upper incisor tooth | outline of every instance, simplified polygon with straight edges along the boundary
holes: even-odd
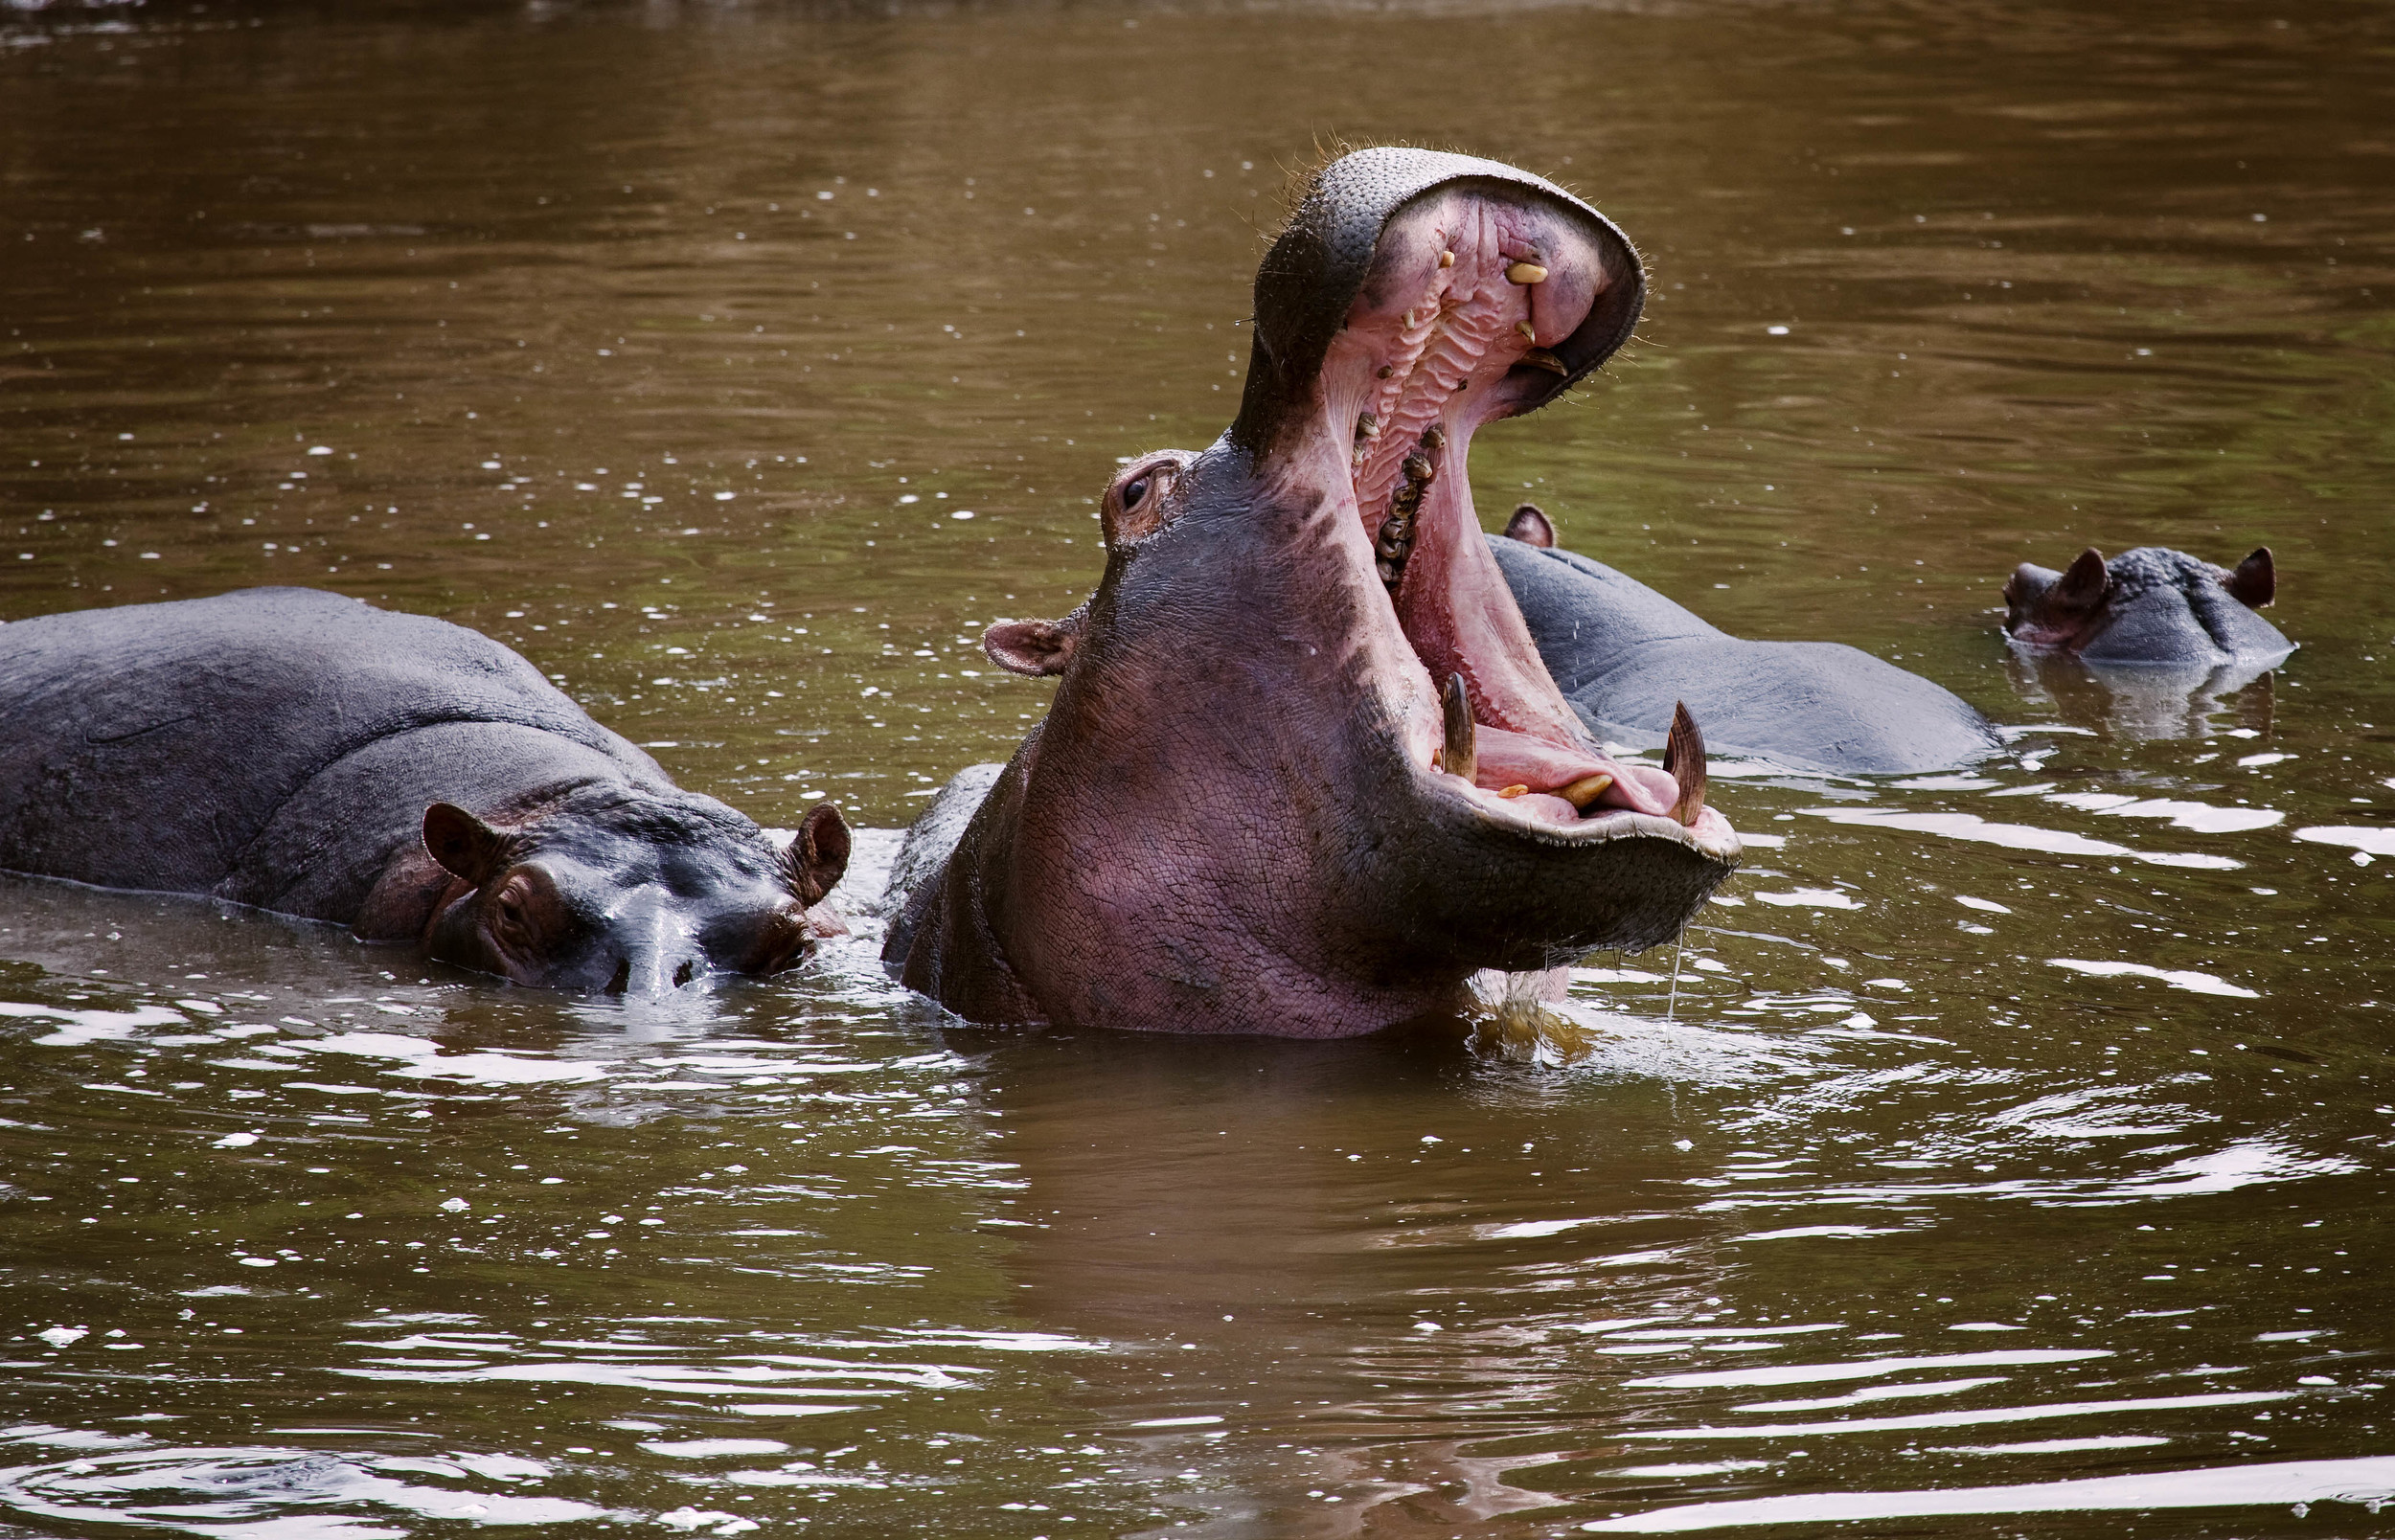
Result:
[[[1548,276],[1548,270],[1543,266],[1528,261],[1516,261],[1506,268],[1506,278],[1510,283],[1519,285],[1534,285],[1543,282]]]
[[[1441,250],[1439,265],[1442,269],[1451,268],[1454,264],[1454,253],[1450,250]]]

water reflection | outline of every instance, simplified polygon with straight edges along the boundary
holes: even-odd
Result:
[[[2246,736],[2267,736],[2272,728],[2275,663],[2225,665],[2219,668],[2093,664],[2065,654],[2012,649],[2006,660],[2006,673],[2024,700],[2048,709],[2064,724],[2127,741],[2211,736],[2224,717]]]

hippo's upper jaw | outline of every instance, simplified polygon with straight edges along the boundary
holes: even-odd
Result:
[[[1120,475],[1104,501],[1108,567],[1092,600],[1067,621],[993,626],[989,650],[1006,668],[1061,676],[1054,706],[968,826],[943,877],[911,904],[885,952],[908,983],[973,1019],[1322,1036],[1368,1031],[1455,1004],[1474,970],[1546,966],[1595,946],[1643,947],[1672,937],[1738,860],[1736,834],[1701,802],[1701,750],[1685,732],[1671,773],[1613,762],[1590,740],[1542,666],[1472,514],[1464,456],[1479,424],[1538,406],[1617,347],[1636,316],[1641,281],[1634,252],[1603,217],[1552,186],[1493,162],[1378,149],[1326,167],[1259,273],[1254,360],[1239,421],[1204,453],[1148,456]]]

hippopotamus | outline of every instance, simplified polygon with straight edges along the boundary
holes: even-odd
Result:
[[[2294,650],[2295,645],[2257,613],[2275,600],[2275,566],[2269,547],[2257,548],[2230,570],[2179,551],[2153,547],[2133,549],[2109,561],[2091,546],[2063,572],[2021,563],[2005,584],[2006,634],[2022,648],[2065,652],[2092,665],[2193,667],[2206,669],[2275,667]]]
[[[2272,553],[2266,547],[2252,551],[2231,570],[2168,548],[2136,548],[2108,561],[2090,547],[2062,573],[2023,562],[2003,589],[2018,684],[2048,692],[2067,714],[2089,715],[2091,724],[2133,737],[2166,737],[2198,731],[2222,695],[2241,691],[2285,661],[2297,645],[2257,613],[2276,597]],[[2098,688],[2089,700],[2089,676]]]
[[[361,940],[412,942],[427,957],[533,986],[656,995],[716,973],[764,975],[799,964],[838,922],[820,903],[846,869],[850,834],[835,807],[814,807],[785,852],[753,821],[717,801],[679,789],[646,753],[594,721],[515,652],[473,631],[317,590],[267,587],[188,600],[55,614],[0,625],[0,870],[104,887],[196,895],[351,928]]]
[[[1684,702],[1701,722],[1714,750],[1759,757],[1791,768],[1853,774],[1916,773],[1955,767],[1994,752],[2000,740],[1981,714],[1951,691],[1868,653],[1841,644],[1750,641],[1728,635],[1655,591],[1587,556],[1558,548],[1553,525],[1536,504],[1521,504],[1491,546],[1549,672],[1589,730],[1614,742],[1641,748],[1664,741],[1676,708]]]
[[[1377,147],[1320,167],[1259,268],[1249,371],[1236,419],[1209,448],[1134,456],[1105,490],[1100,514],[1106,564],[1093,595],[1061,621],[1000,621],[983,645],[1001,668],[1058,680],[1052,707],[1003,769],[969,772],[916,827],[899,859],[883,959],[904,984],[974,1022],[1313,1037],[1354,1035],[1457,1010],[1477,970],[1544,970],[1594,947],[1639,949],[1672,938],[1740,859],[1736,832],[1704,800],[1702,734],[1683,712],[1660,768],[1610,759],[1557,690],[1477,526],[1465,459],[1477,427],[1551,402],[1622,346],[1641,310],[1644,273],[1630,240],[1596,210],[1546,181],[1497,162],[1419,150]]]

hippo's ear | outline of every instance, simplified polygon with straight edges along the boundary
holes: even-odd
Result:
[[[1015,620],[999,621],[989,627],[983,640],[984,650],[993,663],[1012,672],[1029,676],[1045,676],[1062,673],[1071,659],[1079,635],[1078,617],[1069,617],[1062,621]]]
[[[2091,612],[2102,602],[2109,585],[2109,576],[2104,556],[2095,547],[2086,548],[2043,598],[2048,614],[2077,616]]]
[[[2274,563],[2270,548],[2258,548],[2241,561],[2225,579],[2225,585],[2232,596],[2250,609],[2258,609],[2273,602],[2275,588]]]
[[[422,838],[426,850],[443,869],[478,889],[508,864],[510,837],[454,804],[437,803],[428,807],[422,820]]]
[[[838,808],[824,803],[809,812],[782,859],[789,891],[804,906],[811,907],[820,902],[844,875],[850,858],[852,835]]]
[[[1536,504],[1524,503],[1517,507],[1503,531],[1504,536],[1541,549],[1552,549],[1556,543],[1556,535],[1552,523]]]

